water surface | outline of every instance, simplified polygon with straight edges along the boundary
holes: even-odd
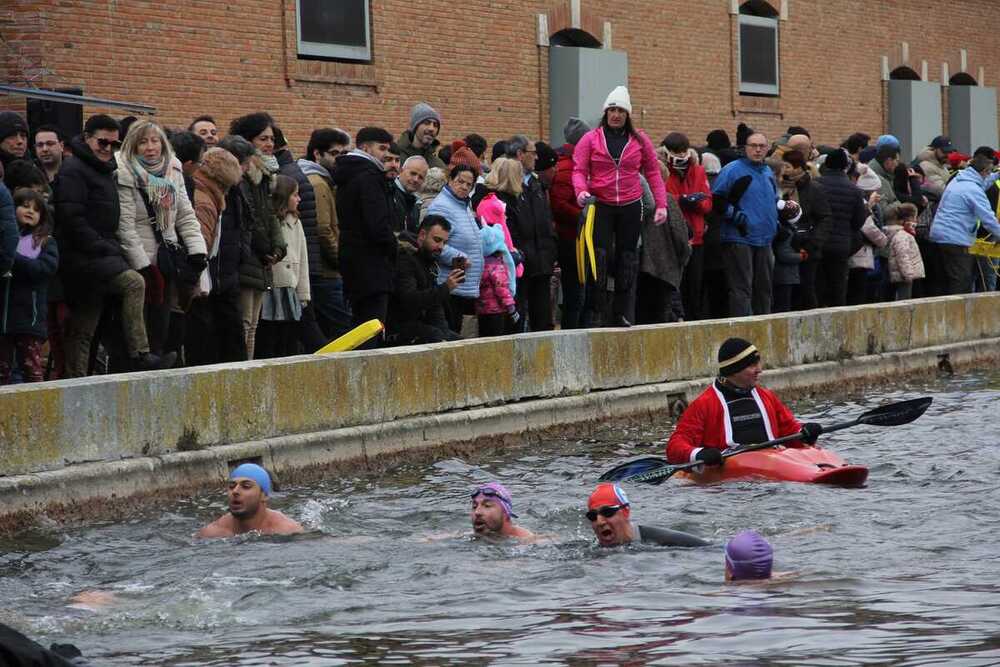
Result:
[[[551,442],[401,468],[385,477],[344,477],[276,493],[273,505],[305,524],[312,532],[298,537],[195,541],[191,534],[225,510],[222,492],[155,507],[133,521],[76,527],[41,527],[0,544],[0,618],[42,642],[72,642],[100,665],[333,665],[360,664],[473,665],[498,664],[995,665],[1000,664],[1000,564],[998,553],[1000,372],[988,372],[927,381],[910,381],[833,399],[789,401],[800,417],[827,423],[848,419],[885,401],[934,395],[930,412],[910,426],[882,429],[859,427],[834,434],[823,441],[850,462],[871,466],[870,482],[864,490],[747,481],[702,488],[679,483],[629,488],[635,521],[692,532],[714,541],[713,547],[597,549],[582,511],[598,475],[627,457],[662,453],[662,445],[643,444],[669,434],[670,423],[605,427],[588,439]],[[509,484],[522,525],[553,536],[550,544],[492,545],[469,540],[469,489],[493,478]],[[796,571],[794,579],[768,585],[723,585],[722,546],[727,537],[744,528],[758,529],[774,544],[777,570]],[[70,609],[67,598],[88,589],[113,591],[119,602],[99,613]]]

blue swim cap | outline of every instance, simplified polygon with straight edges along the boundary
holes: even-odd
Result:
[[[235,480],[239,478],[247,478],[252,480],[257,483],[262,490],[265,496],[271,496],[271,482],[270,477],[266,470],[257,464],[251,463],[243,463],[232,471],[229,476],[229,480]]]

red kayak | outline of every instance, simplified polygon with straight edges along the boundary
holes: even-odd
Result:
[[[705,467],[703,472],[679,471],[675,476],[698,483],[712,483],[740,479],[756,479],[827,484],[848,487],[859,487],[865,484],[868,474],[868,467],[848,464],[835,453],[819,447],[787,448],[781,446],[744,453],[726,458],[723,467]]]

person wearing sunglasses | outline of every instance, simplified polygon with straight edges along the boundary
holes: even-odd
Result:
[[[475,537],[497,540],[511,538],[521,541],[533,541],[537,538],[532,532],[513,523],[512,519],[517,517],[513,510],[511,493],[500,482],[491,482],[474,488],[471,495],[472,501],[471,519]]]
[[[662,528],[635,524],[630,519],[630,504],[624,490],[616,484],[601,483],[588,499],[588,510],[585,515],[601,547],[612,547],[625,545],[636,542],[661,546],[695,547],[709,545],[710,543],[694,535]]]

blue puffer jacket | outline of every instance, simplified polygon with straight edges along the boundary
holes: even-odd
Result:
[[[749,222],[747,235],[744,237],[728,217],[721,227],[721,243],[735,243],[759,247],[770,246],[777,231],[778,224],[777,209],[777,184],[772,170],[764,163],[756,164],[746,158],[742,158],[725,166],[719,174],[713,185],[713,195],[726,199],[734,182],[747,174],[753,179],[738,204],[738,208],[746,214]]]
[[[943,194],[931,226],[929,238],[931,242],[968,247],[972,246],[976,235],[977,223],[981,223],[996,239],[1000,239],[1000,225],[986,195],[986,187],[995,180],[991,177],[986,180],[971,166],[957,174],[948,185]]]
[[[447,184],[429,206],[428,215],[442,215],[451,225],[451,232],[447,244],[439,257],[438,284],[442,284],[446,281],[455,257],[466,256],[470,263],[466,270],[464,282],[453,291],[452,295],[475,299],[479,297],[479,289],[484,263],[480,230],[471,210],[469,200],[457,198]]]

